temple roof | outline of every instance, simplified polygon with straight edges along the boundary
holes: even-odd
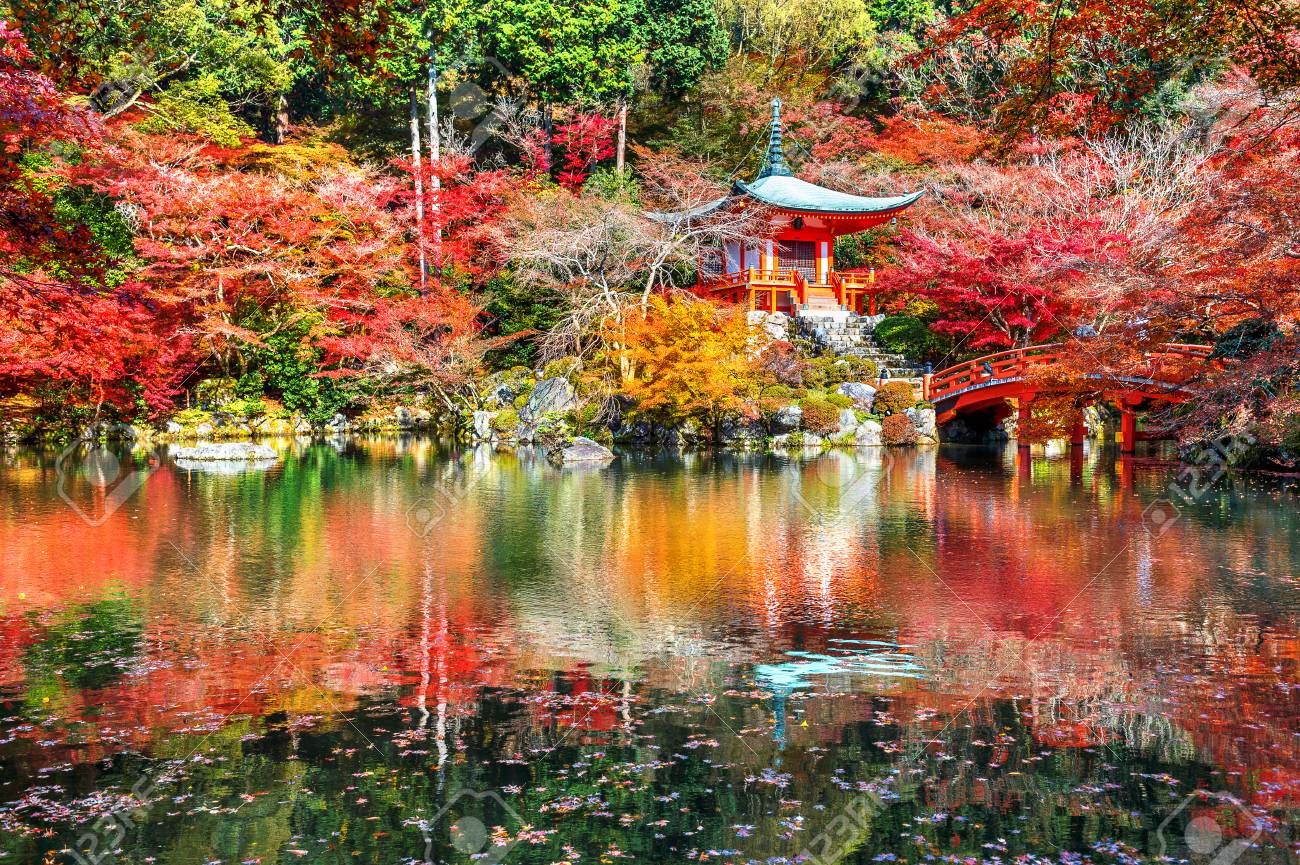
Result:
[[[822,187],[795,177],[785,161],[783,150],[783,130],[780,115],[781,102],[778,98],[773,100],[768,149],[760,172],[753,182],[735,181],[731,195],[679,213],[646,213],[649,218],[664,222],[702,218],[739,198],[750,198],[780,210],[828,216],[861,217],[843,221],[841,230],[853,231],[886,221],[888,214],[905,209],[921,198],[925,191],[886,197],[862,196]]]
[[[786,210],[819,213],[858,214],[878,213],[906,208],[922,197],[924,191],[889,197],[870,197],[841,192],[819,186],[788,175],[772,175],[758,178],[754,183],[736,182],[735,193],[746,195],[771,206]]]
[[[758,177],[751,183],[736,181],[733,194],[748,196],[771,206],[786,210],[830,214],[864,214],[881,213],[906,208],[922,197],[924,191],[889,197],[868,197],[828,189],[795,177],[786,164],[783,152],[783,130],[780,115],[781,100],[775,97],[772,102],[772,117],[770,126],[768,151]]]

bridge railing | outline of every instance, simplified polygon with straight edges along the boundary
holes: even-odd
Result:
[[[953,366],[927,377],[924,389],[925,399],[933,402],[969,387],[993,380],[1017,378],[1023,376],[1025,369],[1032,365],[1047,365],[1057,362],[1061,356],[1062,344],[1045,344],[995,353]]]
[[[923,388],[924,398],[932,402],[940,400],[971,387],[989,382],[1022,378],[1028,368],[1052,365],[1061,360],[1066,347],[1058,342],[1010,350],[988,355],[944,369],[925,378]],[[1159,351],[1147,352],[1148,367],[1140,372],[1143,377],[1167,380],[1175,384],[1182,384],[1191,377],[1175,363],[1171,365],[1167,361],[1205,360],[1212,352],[1211,346],[1167,343],[1161,346]]]

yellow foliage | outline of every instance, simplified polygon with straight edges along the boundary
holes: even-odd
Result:
[[[1031,406],[1030,417],[1021,422],[1017,435],[1020,440],[1030,442],[1042,442],[1052,439],[1067,438],[1075,425],[1083,422],[1083,410],[1081,406],[1086,402],[1089,383],[1082,375],[1060,366],[1055,366],[1031,371],[1025,378],[1034,384],[1036,391]]]
[[[288,141],[282,145],[254,144],[247,148],[238,164],[239,168],[286,177],[291,180],[302,181],[314,179],[321,171],[352,163],[344,147],[317,136],[308,136]]]
[[[743,309],[725,309],[706,301],[655,297],[645,315],[633,310],[620,323],[608,325],[605,336],[620,374],[623,391],[638,402],[637,411],[677,419],[700,415],[713,424],[726,412],[737,410],[756,395],[762,374],[750,350],[751,335]]]

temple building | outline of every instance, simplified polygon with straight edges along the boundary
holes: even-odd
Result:
[[[736,181],[731,196],[716,205],[756,202],[772,210],[773,229],[771,238],[750,243],[730,242],[702,260],[696,292],[715,299],[747,304],[752,308],[796,314],[802,310],[842,310],[874,315],[877,310],[874,272],[836,272],[834,257],[834,238],[884,224],[918,200],[924,192],[887,197],[860,196],[825,188],[795,177],[784,160],[779,98],[773,100],[768,152],[757,178],[751,182]]]

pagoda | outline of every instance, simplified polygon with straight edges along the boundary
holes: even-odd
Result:
[[[858,232],[889,222],[924,195],[922,191],[889,197],[868,197],[828,189],[795,177],[784,160],[780,98],[773,100],[768,149],[761,171],[752,182],[736,181],[730,197],[716,204],[753,201],[771,211],[772,228],[767,239],[749,242],[729,241],[702,259],[696,287],[697,293],[719,300],[748,304],[750,308],[794,314],[814,310],[837,310],[876,315],[875,272],[837,272],[834,267],[834,238]]]

